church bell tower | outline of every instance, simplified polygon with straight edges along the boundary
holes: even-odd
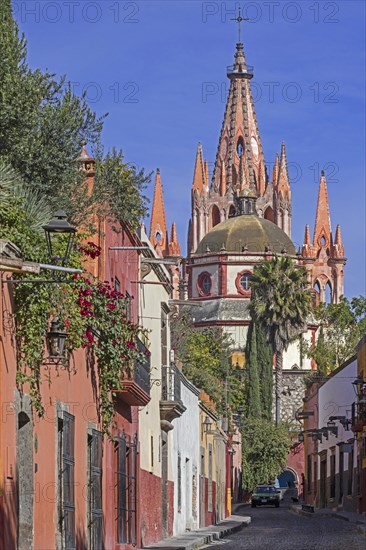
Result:
[[[192,206],[188,237],[188,254],[194,253],[200,241],[214,226],[235,214],[235,196],[250,189],[257,197],[257,214],[275,223],[291,237],[291,193],[284,143],[281,149],[281,156],[277,158],[271,183],[267,173],[250,84],[253,74],[253,67],[247,64],[239,32],[239,40],[236,46],[233,65],[227,66],[227,76],[230,82],[229,92],[221,130],[211,182],[209,184],[208,165],[204,158],[201,144],[198,144],[192,189]],[[239,24],[243,19],[239,16]]]

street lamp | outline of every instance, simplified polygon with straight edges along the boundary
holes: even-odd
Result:
[[[206,416],[204,422],[202,423],[204,431],[204,433],[211,433],[212,423],[212,421],[210,417],[208,416]]]
[[[51,262],[60,262],[63,267],[68,263],[74,238],[77,229],[71,225],[67,220],[67,216],[63,210],[58,210],[51,221],[43,227],[45,234],[48,251]],[[61,256],[56,252],[60,252],[56,248],[57,238],[61,235],[66,235],[67,239],[63,256]]]
[[[49,359],[62,359],[65,357],[64,353],[65,343],[67,336],[67,332],[61,328],[60,322],[58,317],[54,317],[51,323],[51,327],[46,337],[49,354]]]

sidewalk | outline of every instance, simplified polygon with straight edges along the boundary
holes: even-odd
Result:
[[[241,528],[250,524],[252,518],[243,516],[232,515],[219,524],[199,529],[195,531],[187,532],[181,535],[165,539],[145,548],[160,550],[174,549],[179,550],[191,550],[199,548],[204,545],[220,539],[230,534],[240,530]]]
[[[358,530],[366,535],[366,517],[360,514],[343,510],[339,511],[330,509],[320,508],[315,508],[314,513],[303,510],[301,504],[297,505],[294,504],[290,506],[290,510],[298,514],[308,517],[333,517],[345,520],[355,524]]]

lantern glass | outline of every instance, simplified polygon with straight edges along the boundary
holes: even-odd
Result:
[[[205,433],[209,433],[211,432],[212,422],[210,417],[206,416],[206,417],[203,423]]]
[[[51,324],[51,328],[47,335],[47,342],[49,354],[49,358],[54,359],[61,359],[65,357],[64,353],[65,349],[65,344],[67,336],[66,331],[62,330],[58,318],[54,318]]]
[[[57,264],[60,263],[63,267],[68,263],[76,229],[67,220],[67,216],[63,210],[58,210],[54,215],[54,217],[47,225],[43,226],[45,233],[46,240],[50,261]],[[62,247],[64,251],[60,254],[60,236],[65,235],[65,239],[66,243]]]

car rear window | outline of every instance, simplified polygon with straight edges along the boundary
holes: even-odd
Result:
[[[255,491],[257,493],[276,493],[276,488],[271,486],[258,486]]]

